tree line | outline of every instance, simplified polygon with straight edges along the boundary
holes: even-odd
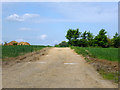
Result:
[[[113,47],[117,48],[120,47],[120,36],[116,31],[116,33],[111,40],[106,34],[108,33],[104,30],[106,29],[101,29],[97,35],[95,37],[90,31],[88,32],[89,31],[84,31],[83,33],[78,30],[80,29],[69,29],[67,32],[66,36],[65,36],[67,40],[68,38],[68,42],[64,41],[63,41],[57,45],[54,46],[59,47],[65,47],[72,46],[87,47],[102,47],[104,48]]]

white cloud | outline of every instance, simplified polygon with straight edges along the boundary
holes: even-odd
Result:
[[[105,6],[104,4],[96,5],[93,3],[56,3],[51,6],[51,5],[46,6],[49,8],[56,8],[55,11],[64,17],[58,18],[42,17],[44,16],[39,17],[39,14],[31,14],[27,13],[20,16],[21,15],[14,14],[7,17],[7,20],[16,21],[21,22],[27,20],[32,20],[32,22],[37,23],[59,22],[80,22],[85,23],[83,22],[93,23],[91,22],[95,23],[98,22],[103,23],[108,22],[106,23],[110,22],[114,23],[117,22],[118,18],[117,20],[118,13],[117,4],[113,4],[112,6],[108,4],[105,4],[109,6]],[[38,18],[35,19],[35,17],[36,17]],[[32,18],[34,18],[34,19],[33,21]]]
[[[40,15],[38,14],[31,14],[27,13],[23,15],[22,18],[27,19],[37,17]]]
[[[41,38],[39,39],[44,40],[48,37],[46,36],[48,35],[44,34],[39,37],[37,38]]]
[[[23,31],[27,31],[31,30],[31,28],[21,27],[23,28],[19,28],[19,30]]]
[[[39,14],[31,14],[27,13],[22,15],[21,16],[17,14],[13,14],[5,18],[8,20],[11,21],[16,21],[20,22],[31,19],[32,18],[39,17]]]
[[[5,19],[12,21],[19,21],[20,22],[25,20],[19,16],[20,15],[14,14],[9,16]]]

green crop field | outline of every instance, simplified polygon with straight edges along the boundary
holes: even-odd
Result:
[[[21,46],[2,46],[2,57],[0,57],[0,58],[13,57],[14,57],[25,54],[26,53],[35,51],[40,50],[46,47],[47,46],[41,46],[37,45],[39,46],[35,45],[26,46],[28,45],[23,45]]]
[[[88,47],[70,47],[73,49],[79,54],[82,54],[84,56],[89,54],[90,55],[91,53],[91,56],[96,58],[109,60],[112,61],[119,61],[120,62],[119,58],[118,57],[118,48],[102,48]]]

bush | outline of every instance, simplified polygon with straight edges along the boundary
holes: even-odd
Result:
[[[61,47],[68,47],[69,46],[67,42],[66,41],[62,41],[59,45]]]
[[[59,47],[60,46],[56,44],[55,47]]]

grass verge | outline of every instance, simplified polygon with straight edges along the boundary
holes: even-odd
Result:
[[[120,62],[118,55],[118,48],[101,48],[87,47],[70,47],[75,50],[76,53],[81,54],[84,56],[88,55],[95,58],[102,59],[106,59],[106,60]]]
[[[48,46],[46,46],[32,45],[29,46],[25,45],[19,46],[21,45],[17,46],[2,46],[2,57],[0,57],[1,58],[5,59],[3,58],[15,57],[21,55],[25,55],[23,54],[31,52],[35,51],[40,50],[46,47]]]
[[[72,47],[74,46],[70,47],[75,50],[76,53],[81,54],[82,54],[85,58],[87,62],[91,62],[92,63],[90,59],[88,58],[86,58],[88,56],[93,58],[97,58],[101,60],[103,59],[113,62],[113,61],[118,62],[120,62],[118,55],[118,48],[96,48],[92,47],[94,48],[90,47]],[[118,71],[112,72],[105,71],[107,70],[105,68],[105,70],[100,68],[100,70],[98,71],[102,76],[104,78],[115,82],[116,83],[120,82],[118,80],[118,75],[119,77]]]
[[[104,79],[110,80],[116,83],[120,82],[119,81],[118,76],[119,76],[118,72],[110,73],[112,72],[107,72],[107,73],[103,70],[102,69],[98,72],[103,76]]]

